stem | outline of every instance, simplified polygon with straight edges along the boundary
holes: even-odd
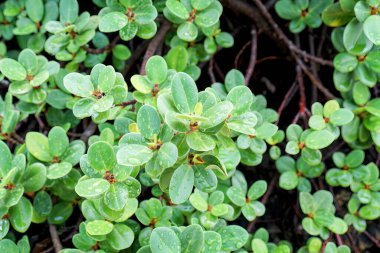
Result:
[[[119,36],[116,36],[111,43],[106,46],[102,48],[96,49],[90,48],[87,46],[82,46],[82,50],[83,49],[87,52],[91,54],[101,54],[103,53],[112,51],[113,49],[116,45],[119,42],[120,38]]]
[[[251,32],[252,36],[251,49],[250,61],[247,69],[245,77],[245,81],[246,85],[248,85],[254,71],[257,58],[257,33],[255,28],[252,28]]]
[[[61,248],[63,248],[59,238],[57,230],[54,224],[49,224],[49,230],[51,237],[53,245],[54,248],[56,253],[57,253],[63,249]]]
[[[378,240],[369,233],[366,231],[364,231],[363,234],[367,236],[370,241],[378,248],[380,248],[380,244],[379,240]]]
[[[169,22],[165,20],[164,20],[161,26],[156,35],[150,42],[147,49],[143,59],[143,62],[140,69],[140,73],[141,75],[145,75],[146,74],[145,69],[146,64],[150,57],[154,55],[159,45],[164,38],[166,34],[169,30],[171,26]]]

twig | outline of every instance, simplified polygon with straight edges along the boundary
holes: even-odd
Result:
[[[251,49],[250,61],[247,69],[245,77],[245,81],[246,85],[248,85],[254,71],[255,66],[257,58],[257,33],[255,28],[252,28],[251,32],[252,36]]]
[[[169,30],[171,26],[169,22],[165,20],[164,20],[161,25],[161,26],[158,31],[154,38],[151,40],[145,53],[142,64],[140,70],[140,74],[145,75],[145,67],[147,62],[149,58],[155,54],[157,48],[161,42],[164,38],[166,34]]]
[[[119,42],[120,38],[119,36],[116,36],[111,43],[106,46],[105,47],[96,49],[90,48],[87,46],[86,45],[82,46],[82,50],[83,49],[87,52],[91,54],[100,54],[109,52],[113,50],[113,49],[116,45]]]
[[[239,61],[241,56],[246,49],[251,43],[251,41],[248,41],[239,51],[235,58],[234,63],[234,68],[237,69],[238,69]]]
[[[278,174],[276,174],[272,179],[265,194],[261,200],[261,203],[264,205],[268,202],[270,194],[273,192],[275,186],[278,179]],[[248,223],[247,230],[248,232],[252,232],[254,226],[256,222],[256,219]]]
[[[135,64],[135,63],[145,51],[149,44],[149,42],[148,40],[144,40],[137,48],[137,49],[133,51],[132,55],[126,62],[124,69],[122,73],[124,77],[128,74],[130,70]]]
[[[351,234],[351,233],[348,232],[347,235],[351,244],[351,246],[353,249],[355,253],[360,253],[360,251],[357,246],[357,244],[354,240]]]
[[[14,137],[14,138],[17,142],[21,144],[24,143],[24,139],[19,135],[15,132],[12,133],[12,137]]]
[[[286,94],[277,112],[279,116],[279,117],[276,123],[277,125],[279,122],[279,120],[283,111],[292,99],[297,91],[299,86],[298,87],[297,82],[294,82],[293,84]]]
[[[323,86],[323,85],[317,77],[313,75],[313,74],[309,69],[304,63],[303,61],[298,58],[297,60],[296,58],[297,63],[301,68],[304,73],[308,76],[313,85],[314,85],[329,99],[334,99],[335,97],[327,88]]]
[[[378,248],[380,248],[380,244],[379,240],[376,239],[376,238],[366,231],[364,231],[363,234],[367,236],[370,241]]]
[[[309,31],[309,37],[308,35],[310,53],[315,56],[316,55],[315,50],[315,46],[313,32],[311,28]],[[313,103],[317,101],[318,90],[317,90],[316,86],[312,86],[312,92],[311,99],[311,103]],[[317,66],[315,62],[310,63],[312,72],[316,77],[318,74]]]
[[[296,74],[297,81],[299,88],[300,97],[299,104],[299,112],[304,121],[304,125],[307,126],[306,111],[306,98],[304,82],[301,69],[298,65],[296,68]]]
[[[89,125],[84,129],[86,129],[83,133],[81,137],[81,141],[82,140],[86,142],[88,141],[89,137],[93,135],[97,129],[97,125],[95,124],[91,121]]]
[[[330,99],[334,98],[331,92],[326,88],[323,85],[313,74],[304,63],[297,54],[301,55],[304,58],[310,59],[315,61],[323,65],[332,65],[332,63],[311,55],[304,51],[300,49],[291,41],[287,37],[284,32],[280,29],[278,25],[273,19],[271,15],[261,1],[262,0],[252,0],[256,5],[265,19],[267,20],[269,24],[277,35],[280,40],[287,46],[291,54],[301,68],[304,73],[308,76],[311,81],[326,97]]]
[[[59,238],[57,230],[54,224],[49,224],[49,230],[51,237],[53,245],[54,248],[56,253],[58,253],[63,248]]]
[[[37,115],[35,115],[35,118],[39,126],[39,130],[42,132],[45,128],[45,125],[41,118]]]
[[[216,79],[213,71],[214,59],[212,56],[209,61],[208,72],[210,78],[212,83],[216,83]]]
[[[121,103],[116,105],[116,106],[120,106],[125,107],[131,105],[133,105],[137,103],[137,100],[133,99],[134,100],[126,101]]]
[[[233,11],[238,12],[249,18],[255,22],[258,30],[264,32],[272,38],[278,37],[284,46],[294,53],[293,57],[297,57],[299,55],[306,59],[311,60],[323,65],[333,66],[332,62],[311,55],[295,46],[293,42],[288,39],[285,34],[278,26],[274,21],[264,4],[259,0],[253,0],[256,4],[259,10],[258,10],[253,6],[247,3],[242,0],[221,0],[224,6],[225,6]],[[270,28],[271,26],[273,30],[276,30],[274,35]]]
[[[338,246],[340,246],[344,244],[341,237],[339,236],[341,235],[335,234],[335,236]]]

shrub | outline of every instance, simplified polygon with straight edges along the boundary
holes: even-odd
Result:
[[[280,0],[268,3],[296,36],[295,44],[289,40],[260,0],[254,0],[255,5],[242,0],[95,0],[91,1],[63,0],[5,0],[0,6],[0,251],[8,253],[54,251],[62,253],[106,252],[173,253],[253,252],[258,253],[347,253],[358,250],[352,235],[364,234],[377,248],[376,229],[380,215],[380,101],[378,97],[380,19],[377,0]],[[238,31],[226,32],[221,29],[233,30],[233,24],[222,9],[227,7],[256,21],[255,25],[288,48],[296,66],[295,81],[277,111],[267,107],[276,104],[264,96],[254,94],[249,84],[257,59],[257,30],[252,28],[251,52],[246,75],[236,68],[224,72],[218,69],[216,52],[233,47]],[[336,55],[332,62],[315,55],[312,33],[323,24],[333,27],[331,39]],[[330,78],[341,97],[335,98],[318,76],[317,64],[332,66]],[[300,94],[299,110],[294,120],[279,122],[284,109],[290,116],[292,109],[287,107],[297,89]],[[293,223],[293,228],[278,234],[274,226],[268,225],[284,204],[288,212],[279,214],[283,227]],[[310,81],[321,93],[312,90],[313,103],[306,103],[306,90],[303,74],[309,77]],[[309,30],[310,53],[302,50],[300,45],[307,26]],[[236,63],[247,48],[247,44],[237,52]],[[212,85],[202,70],[206,63]],[[43,239],[50,232],[51,242]],[[214,68],[220,73],[216,82]],[[52,248],[42,249],[41,244]]]

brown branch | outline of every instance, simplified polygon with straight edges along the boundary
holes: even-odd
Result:
[[[61,248],[63,248],[59,238],[57,230],[54,224],[49,224],[49,230],[51,237],[53,245],[54,248],[56,253],[57,253],[63,249]]]
[[[329,99],[334,99],[335,97],[320,81],[316,76],[314,76],[310,69],[309,69],[301,59],[297,58],[296,60],[297,64],[301,67],[302,71],[306,74],[312,83],[314,85]]]
[[[378,248],[380,248],[380,244],[379,240],[376,239],[376,238],[366,231],[364,231],[363,234],[367,236],[370,241]]]
[[[120,38],[119,36],[116,36],[111,43],[106,46],[102,48],[94,49],[95,48],[90,48],[87,46],[86,45],[82,46],[82,50],[83,49],[87,52],[91,54],[99,54],[111,52],[118,42],[119,42]]]
[[[273,191],[279,176],[278,176],[277,172],[276,174],[272,179],[269,184],[268,188],[266,192],[261,200],[261,203],[264,205],[268,202],[269,198],[269,197]],[[256,222],[256,219],[248,223],[247,230],[248,232],[252,232],[253,229]]]
[[[164,20],[161,25],[156,35],[155,36],[150,42],[144,56],[142,66],[141,64],[140,73],[141,75],[145,75],[145,67],[147,62],[149,58],[155,54],[156,50],[161,42],[162,41],[163,41],[166,34],[169,30],[171,26],[169,22],[165,20]]]
[[[135,65],[136,61],[140,59],[141,56],[145,51],[148,46],[150,41],[148,40],[144,40],[133,52],[131,57],[127,60],[123,71],[122,73],[124,77],[128,74],[131,68]]]
[[[210,78],[212,83],[216,83],[216,79],[213,71],[214,59],[212,56],[209,61],[208,72]]]
[[[293,84],[286,94],[277,112],[279,116],[279,117],[276,123],[277,125],[279,122],[279,120],[283,111],[292,99],[297,91],[299,86],[298,87],[297,82],[294,82]]]
[[[252,28],[251,32],[252,36],[251,49],[250,61],[247,69],[245,77],[245,82],[247,86],[253,74],[257,58],[257,33],[255,28]]]
[[[241,56],[246,49],[251,43],[251,41],[248,41],[240,50],[236,56],[235,58],[234,65],[235,69],[238,69],[239,61]]]
[[[131,105],[133,105],[137,103],[137,100],[129,100],[131,101],[126,101],[116,105],[116,106],[120,106],[125,107]]]
[[[286,48],[288,48],[294,58],[301,56],[305,59],[309,60],[314,61],[322,65],[333,66],[332,62],[323,59],[315,56],[311,55],[307,52],[298,48],[293,42],[289,40],[285,34],[279,27],[275,22],[265,6],[260,0],[253,0],[259,9],[241,0],[221,0],[224,6],[247,17],[255,22],[257,27],[259,31],[264,32],[270,37],[274,39],[279,39]],[[275,33],[272,32],[273,29]]]

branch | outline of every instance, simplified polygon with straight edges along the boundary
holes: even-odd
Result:
[[[370,241],[378,248],[380,248],[380,244],[379,240],[378,240],[369,233],[366,231],[364,231],[363,234],[367,236]]]
[[[255,66],[257,58],[257,33],[255,28],[252,28],[251,32],[252,36],[251,49],[250,61],[247,69],[245,77],[245,81],[246,85],[248,85],[254,71]]]
[[[56,253],[57,253],[63,249],[61,248],[63,248],[58,235],[57,230],[54,224],[49,224],[49,229],[53,245],[54,248]]]
[[[278,26],[273,19],[265,7],[260,0],[253,0],[258,7],[258,9],[251,5],[241,0],[221,0],[224,6],[245,16],[252,20],[256,23],[258,30],[266,33],[270,38],[276,39],[276,35],[279,38],[283,45],[287,48],[292,52],[299,55],[292,55],[296,57],[301,56],[306,59],[317,62],[322,65],[333,66],[332,62],[312,55],[305,51],[300,49],[291,41],[287,37],[284,33]],[[276,32],[272,33],[272,29]],[[262,15],[257,15],[259,13]]]
[[[101,54],[103,53],[112,51],[113,49],[116,45],[119,42],[120,38],[119,36],[116,36],[112,42],[106,46],[102,48],[96,49],[90,48],[87,46],[86,45],[82,46],[82,50],[83,49],[87,52],[91,54]]]
[[[140,73],[141,75],[145,75],[145,67],[147,62],[149,58],[155,54],[156,50],[161,42],[162,42],[166,34],[169,30],[171,26],[169,22],[165,20],[164,20],[161,25],[160,29],[159,30],[155,36],[150,42],[147,49],[143,59],[143,62],[140,69]]]

